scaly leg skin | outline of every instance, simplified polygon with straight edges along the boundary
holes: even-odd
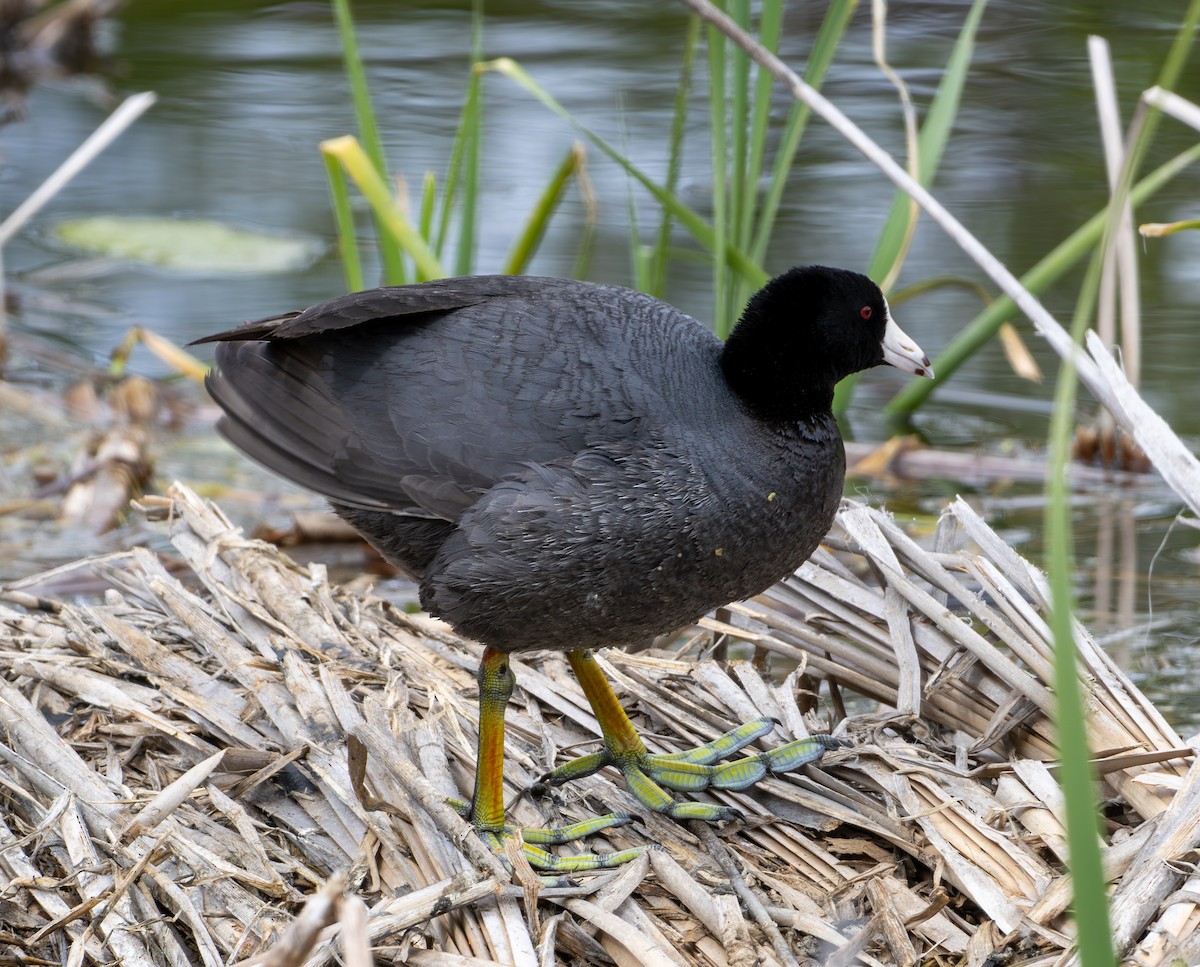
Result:
[[[840,741],[828,736],[817,736],[790,742],[771,751],[720,763],[772,729],[773,720],[763,717],[751,721],[698,748],[675,754],[650,754],[589,650],[568,651],[568,659],[600,724],[604,739],[604,749],[563,764],[541,780],[553,786],[592,774],[609,764],[619,767],[631,792],[648,808],[676,819],[698,819],[712,821],[744,818],[740,810],[726,806],[675,800],[664,788],[679,791],[695,791],[707,788],[739,790],[749,787],[770,773],[791,771],[820,758],[827,749],[841,746]]]
[[[478,674],[479,692],[479,739],[474,793],[470,805],[451,799],[450,804],[473,825],[483,841],[499,855],[504,856],[504,840],[519,834],[523,839],[522,852],[534,868],[559,873],[578,872],[621,865],[641,854],[643,847],[604,854],[587,853],[570,856],[559,856],[539,847],[569,842],[604,829],[624,825],[633,820],[625,814],[609,814],[558,829],[529,829],[520,831],[506,824],[503,794],[505,711],[516,682],[506,653],[487,648],[483,654]]]

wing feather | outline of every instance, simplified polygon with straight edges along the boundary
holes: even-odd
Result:
[[[692,388],[686,382],[714,378],[717,339],[683,313],[628,290],[568,281],[501,277],[478,277],[359,293],[212,337],[218,344],[209,390],[226,413],[217,426],[230,440],[268,468],[336,501],[361,508],[455,521],[496,483],[527,473],[529,467],[575,456],[598,444],[632,441],[655,428],[642,426],[647,414],[670,420],[673,396]],[[682,364],[665,366],[660,356],[675,350]],[[683,384],[660,386],[663,371]]]

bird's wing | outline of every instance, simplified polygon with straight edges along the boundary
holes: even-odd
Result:
[[[461,468],[456,472],[421,466],[431,462],[421,454],[419,444],[411,446],[390,427],[379,425],[378,414],[344,405],[328,372],[302,342],[280,345],[260,342],[222,343],[217,354],[218,367],[205,380],[210,393],[224,411],[217,428],[229,441],[265,467],[306,488],[352,506],[453,520],[487,485]]]
[[[258,324],[250,341],[236,329],[217,347],[217,369],[208,379],[209,390],[226,413],[218,427],[234,443],[265,466],[310,489],[354,506],[453,520],[495,484],[533,465],[568,457],[601,442],[636,438],[650,413],[670,411],[661,382],[662,360],[657,358],[674,341],[714,339],[687,317],[653,300],[620,290],[572,283],[487,279],[449,281],[444,288],[403,287],[346,297],[305,312]]]
[[[369,322],[445,313],[505,296],[512,287],[511,278],[493,276],[438,280],[420,285],[391,286],[347,294],[312,307],[248,322],[238,327],[195,340],[192,345],[214,342],[268,340],[277,341],[295,339],[347,329]]]

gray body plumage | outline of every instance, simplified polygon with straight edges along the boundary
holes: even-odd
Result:
[[[678,628],[720,605],[757,594],[804,562],[829,528],[843,488],[844,456],[836,423],[826,407],[802,419],[763,419],[729,388],[721,367],[722,344],[700,323],[655,299],[621,288],[550,279],[477,277],[360,293],[219,335],[210,392],[225,411],[219,428],[231,441],[268,468],[325,496],[383,555],[419,580],[422,605],[463,633],[499,650],[625,645]]]

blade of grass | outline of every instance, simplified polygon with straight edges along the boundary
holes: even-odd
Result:
[[[747,125],[746,149],[738,160],[739,185],[731,197],[731,218],[733,243],[742,250],[753,244],[756,220],[760,217],[759,194],[763,179],[770,129],[770,114],[773,78],[747,57],[744,51],[736,47],[735,69],[745,74],[744,87],[749,90],[750,72],[754,74],[753,98],[749,105],[745,120],[739,123]],[[772,52],[777,51],[781,32],[784,6],[781,0],[762,4],[759,16],[759,40]],[[727,320],[732,325],[754,289],[743,276],[732,278],[728,294]],[[744,14],[744,22],[749,23],[749,8],[747,4]]]
[[[634,182],[626,178],[625,185],[626,207],[630,238],[629,252],[631,276],[635,288],[645,291],[645,286],[650,280],[649,276],[652,266],[652,254],[649,247],[641,242],[641,232],[639,224],[638,209]]]
[[[443,181],[443,192],[437,222],[436,236],[433,236],[433,248],[440,260],[444,255],[469,143],[474,139],[479,124],[480,66],[475,63],[471,69],[462,108],[459,115],[459,121]]]
[[[1054,639],[1056,712],[1061,776],[1067,824],[1068,857],[1079,957],[1083,967],[1115,967],[1117,954],[1114,948],[1098,831],[1100,822],[1095,775],[1089,765],[1086,716],[1078,679],[1072,612],[1072,544],[1068,466],[1075,422],[1075,405],[1078,377],[1072,356],[1066,356],[1061,367],[1051,425],[1046,517],[1047,565],[1052,601],[1050,624]],[[1102,219],[1102,241],[1093,251],[1077,303],[1070,334],[1074,344],[1080,345],[1100,297],[1101,281],[1118,240],[1123,220],[1132,221],[1130,213],[1137,192],[1129,192],[1140,160],[1144,156],[1160,115],[1142,101],[1128,132],[1129,147],[1122,158],[1118,177],[1110,169],[1111,199]],[[1174,82],[1169,69],[1182,67],[1181,40],[1192,36],[1200,13],[1200,3],[1194,1],[1188,12],[1194,18],[1181,29],[1161,75]]]
[[[735,246],[741,247],[740,225],[742,218],[741,204],[748,186],[746,166],[749,152],[748,134],[749,114],[749,76],[751,63],[742,50],[735,45],[729,45],[722,58],[727,66],[728,126],[727,138],[729,145],[725,203],[725,232],[727,240]],[[723,284],[723,302],[719,303],[719,312],[714,315],[714,329],[722,339],[727,336],[737,318],[737,294],[740,287],[736,275],[722,264]],[[750,0],[728,0],[729,9],[735,21],[745,29],[750,29]],[[753,203],[749,214],[753,216]]]
[[[474,236],[474,209],[477,203],[478,151],[481,124],[482,24],[482,0],[475,0],[472,6],[472,53],[470,70],[462,107],[443,182],[444,188],[442,202],[437,220],[436,236],[426,235],[433,240],[433,248],[439,259],[443,258],[461,181],[468,181],[463,205],[472,210],[465,226],[469,234],[472,248]],[[463,250],[460,244],[459,257]]]
[[[908,382],[886,405],[884,412],[894,418],[902,419],[912,414],[946,378],[964,364],[978,349],[992,338],[1001,324],[1015,313],[1016,307],[1011,297],[1002,296],[965,326],[932,362],[939,377],[934,381],[925,380]],[[1097,244],[1104,230],[1106,211],[1101,211],[1092,217],[1021,277],[1021,284],[1034,295],[1043,291],[1076,264]],[[1167,162],[1136,185],[1130,197],[1135,207],[1152,196],[1173,178],[1200,158],[1200,145],[1196,145]]]
[[[626,178],[624,188],[630,243],[628,250],[631,277],[634,288],[645,291],[644,285],[649,281],[652,254],[649,247],[643,243],[638,212],[638,201],[634,182]],[[627,149],[628,141],[628,132],[624,123],[625,111],[624,97],[618,97],[619,113],[622,120],[622,143]]]
[[[646,286],[650,281],[650,275],[653,267],[651,250],[649,246],[635,243],[630,246],[630,254],[632,287],[640,291],[645,291]]]
[[[707,32],[710,115],[710,130],[712,161],[713,254],[714,304],[712,323],[715,332],[722,339],[728,334],[731,324],[728,318],[726,290],[728,274],[725,270],[725,252],[729,242],[727,223],[727,209],[729,162],[726,135],[726,46],[724,34],[711,26]]]
[[[728,221],[727,230],[735,244],[742,244],[743,236],[739,230],[742,219],[753,217],[753,184],[749,179],[748,163],[749,151],[749,78],[751,63],[743,51],[735,45],[724,52],[724,60],[728,66],[729,102],[730,115],[729,124],[730,143],[729,166],[731,176],[728,184],[729,194],[726,200]],[[750,27],[750,0],[730,0],[730,11],[735,21],[745,29]],[[747,191],[751,192],[749,206],[744,205]]]
[[[1050,429],[1046,516],[1046,563],[1051,592],[1050,625],[1054,640],[1055,706],[1061,785],[1064,794],[1068,847],[1068,869],[1071,879],[1077,945],[1082,967],[1116,967],[1101,850],[1097,781],[1087,740],[1087,722],[1078,673],[1073,614],[1073,540],[1070,516],[1069,462],[1074,431],[1078,377],[1072,357],[1066,357],[1060,368]],[[1079,346],[1095,306],[1105,257],[1103,244],[1093,253],[1071,327],[1071,338]],[[1111,206],[1118,210],[1124,202],[1115,196]]]
[[[750,122],[749,152],[746,162],[746,172],[740,204],[741,222],[737,231],[738,244],[745,248],[752,244],[758,189],[763,177],[770,126],[770,113],[773,79],[767,71],[756,69],[753,109]],[[784,3],[776,1],[763,4],[760,15],[759,34],[760,40],[768,50],[777,51],[782,28]]]
[[[933,276],[921,280],[894,292],[889,297],[889,306],[894,308],[915,297],[940,289],[953,287],[966,289],[977,295],[986,306],[993,301],[991,293],[979,282],[964,277],[948,276]]]
[[[670,135],[668,163],[664,191],[671,195],[675,194],[680,170],[683,138],[696,51],[699,44],[701,24],[698,18],[690,17],[684,43],[683,63],[674,106]],[[667,258],[667,250],[670,243],[672,212],[667,206],[661,206],[661,219],[644,290],[649,294],[661,297],[665,289]]]
[[[582,164],[584,153],[583,144],[576,143],[553,174],[535,205],[525,226],[512,248],[502,270],[504,274],[516,275],[525,271],[528,263],[543,237],[549,221],[561,202],[567,186]]]
[[[776,153],[770,183],[761,208],[761,213],[754,240],[748,251],[750,259],[760,265],[764,259],[790,171],[811,111],[810,106],[796,100],[791,106],[779,147]],[[857,0],[836,0],[829,7],[809,56],[804,76],[805,81],[815,90],[819,90],[844,32],[857,5]]]
[[[1068,840],[1068,862],[1079,959],[1083,967],[1116,967],[1101,849],[1097,782],[1087,741],[1087,721],[1077,663],[1073,613],[1073,539],[1070,512],[1069,463],[1074,432],[1078,377],[1073,355],[1063,357],[1057,383],[1050,430],[1045,523],[1047,572],[1051,591],[1050,625],[1054,641],[1055,717]],[[1079,346],[1095,310],[1114,233],[1129,197],[1115,189],[1106,211],[1099,214],[1101,243],[1094,247],[1071,326],[1071,340]]]
[[[436,178],[433,172],[427,171],[423,182],[418,230],[423,238],[427,241],[433,237],[433,221],[436,205],[436,193],[437,189]]]
[[[470,274],[474,259],[476,235],[476,222],[479,204],[478,185],[482,135],[481,76],[474,66],[482,60],[483,42],[483,0],[474,0],[472,7],[472,71],[469,83],[468,99],[464,117],[467,134],[463,157],[463,195],[461,203],[455,267],[456,275],[463,276]]]
[[[585,213],[585,224],[572,272],[572,278],[581,279],[587,277],[598,221],[598,206],[594,189],[588,171],[586,154],[581,153],[581,160],[575,175],[576,182]]]
[[[364,67],[358,48],[353,20],[348,0],[332,0],[341,42],[345,67],[351,90],[351,97],[359,130],[359,136],[372,163],[381,174],[386,170],[382,146],[366,80]]]
[[[499,58],[481,65],[482,69],[494,71],[513,80],[544,105],[572,125],[602,153],[620,166],[624,171],[641,184],[685,227],[702,246],[711,252],[717,250],[717,241],[712,227],[696,212],[645,174],[603,139],[578,121],[569,111],[537,84],[518,63],[509,58]],[[740,250],[727,245],[724,256],[733,268],[760,287],[769,279],[764,270]]]
[[[339,162],[330,154],[322,152],[330,193],[336,228],[339,252],[348,291],[353,292],[360,291],[365,287],[362,267],[358,251],[355,224],[345,174]]]
[[[361,143],[365,146],[366,154],[381,179],[387,177],[387,165],[371,101],[364,68],[358,48],[353,20],[348,0],[331,0],[336,19]],[[390,284],[401,284],[407,279],[401,252],[380,233],[379,246],[385,280]]]
[[[377,223],[395,245],[412,259],[421,278],[428,279],[445,277],[446,273],[440,263],[418,231],[414,228],[398,205],[387,184],[377,171],[358,141],[351,135],[323,141],[319,147],[323,154],[336,160],[366,199],[371,207]]]

